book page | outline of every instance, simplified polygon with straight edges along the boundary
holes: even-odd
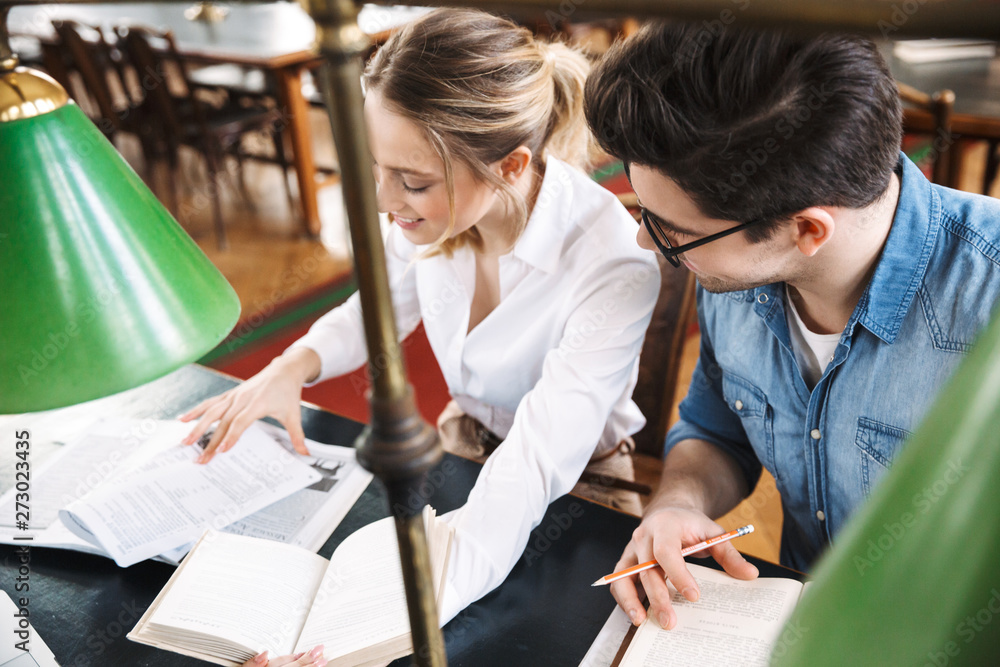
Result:
[[[224,532],[261,538],[296,545],[317,553],[373,479],[373,475],[361,467],[357,461],[355,448],[319,443],[307,438],[305,442],[310,452],[308,456],[294,454],[322,476],[318,481],[246,517],[237,520],[221,529]],[[285,430],[266,422],[256,422],[264,432],[292,454],[293,448]],[[177,564],[194,544],[190,543],[160,555],[160,559]]]
[[[335,660],[402,637],[402,644],[392,643],[386,650],[386,658],[412,651],[408,613],[394,522],[391,517],[371,524],[349,536],[336,550],[315,598],[313,608],[294,651],[308,650],[319,644],[324,644],[324,656],[335,666]],[[441,589],[452,528],[436,519],[428,506],[425,510],[425,523],[436,591]],[[359,664],[370,658],[365,653],[352,657],[346,664]]]
[[[636,633],[621,663],[621,667],[695,667],[739,665],[746,667],[766,667],[774,643],[799,599],[802,584],[792,579],[760,578],[750,581],[737,580],[722,572],[698,565],[687,564],[697,582],[701,593],[699,601],[693,603],[686,600],[670,585],[673,594],[672,603],[679,619],[676,627],[670,631],[663,630],[652,616],[648,617]]]
[[[31,615],[28,607],[30,600],[15,592],[17,603],[4,591],[0,590],[0,618],[4,619],[0,624],[3,628],[6,639],[0,643],[0,665],[7,667],[59,667],[51,650],[37,632],[33,625],[29,624],[25,627],[20,624],[25,615]]]
[[[319,480],[320,475],[261,431],[255,424],[245,431],[233,450],[215,456],[209,464],[197,465],[192,462],[200,453],[196,447],[183,447],[178,443],[148,459],[138,467],[115,475],[98,488],[58,513],[64,524],[79,537],[99,545],[121,566],[125,567],[191,542],[207,528],[220,528],[257,511]]]
[[[321,476],[316,482],[252,515],[229,524],[223,530],[230,533],[264,538],[297,545],[315,552],[320,549],[374,477],[357,463],[355,448],[320,443],[305,439],[311,455],[298,457]],[[287,433],[281,428],[263,422],[259,423],[263,431],[289,451],[293,451]]]
[[[88,493],[114,475],[146,442],[161,422],[154,420],[131,420],[109,419],[95,421],[92,414],[87,424],[81,419],[66,419],[66,424],[77,432],[71,434],[63,430],[57,434],[55,426],[47,428],[48,422],[38,424],[39,433],[52,433],[64,439],[49,442],[54,453],[44,463],[32,470],[31,508],[30,529],[18,531],[14,524],[14,506],[16,490],[12,483],[0,499],[0,543],[14,544],[13,537],[33,536],[36,545],[46,546],[49,542],[48,529],[55,528],[62,538],[65,531],[59,520],[58,511]],[[14,449],[12,445],[0,455],[13,459]],[[63,420],[51,417],[60,427]]]
[[[291,653],[328,564],[324,558],[300,548],[271,541],[208,531],[135,628],[133,640],[168,644],[173,648],[197,649],[218,658],[222,652],[237,662],[243,662],[263,650],[269,650],[273,656]],[[245,653],[235,655],[224,650],[212,651],[212,646],[222,646],[220,640],[246,648]]]

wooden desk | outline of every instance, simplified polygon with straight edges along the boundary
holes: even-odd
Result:
[[[529,540],[529,546],[504,585],[460,613],[444,630],[450,666],[511,667],[578,665],[615,605],[606,588],[591,588],[590,583],[610,571],[639,521],[635,518],[572,496],[554,502]],[[186,667],[206,663],[128,641],[125,637],[171,574],[172,566],[149,561],[121,570],[109,559],[69,551],[35,548],[31,550],[29,605],[30,621],[64,667],[113,666]],[[93,403],[92,415],[110,413],[130,417],[172,418],[203,399],[235,385],[237,381],[202,367],[189,366],[149,385]],[[429,502],[442,513],[463,504],[481,468],[478,464],[449,455],[429,478]],[[371,484],[320,551],[327,558],[345,537],[362,526],[388,515],[385,493],[377,481]],[[321,442],[348,445],[359,435],[362,425],[313,407],[302,406],[305,435]],[[18,563],[13,546],[0,546],[0,587],[13,596]],[[797,576],[791,571],[753,559],[765,576]],[[17,416],[0,419],[4,432],[20,428]],[[10,487],[13,470],[0,473],[0,490]],[[41,443],[45,434],[34,432],[31,439]],[[400,659],[393,667],[408,665],[409,659]]]
[[[1000,141],[1000,56],[990,59],[971,59],[913,64],[904,61],[894,56],[891,42],[879,42],[879,48],[896,80],[929,94],[948,88],[955,93],[955,103],[951,121],[954,140],[984,140],[989,142],[989,146],[981,191],[987,193],[997,171],[997,146]],[[904,107],[904,127],[909,131],[934,133],[936,128],[933,115],[925,110]],[[951,151],[951,170],[960,169],[961,151]]]
[[[956,94],[952,124],[954,133],[971,138],[1000,139],[1000,58],[958,60],[915,64],[906,62],[893,55],[891,43],[882,42],[879,47],[897,80],[929,94],[945,89],[951,89]],[[911,109],[907,111],[907,120],[917,124],[927,122],[926,129],[933,131],[933,120],[929,114],[917,112]]]

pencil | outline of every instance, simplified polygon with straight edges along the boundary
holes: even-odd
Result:
[[[739,528],[682,549],[681,556],[687,556],[702,550],[710,546],[724,542],[754,532],[754,526],[750,524]],[[658,562],[653,560],[633,566],[605,576],[594,582],[591,586],[598,586],[612,583],[620,579],[657,566]]]

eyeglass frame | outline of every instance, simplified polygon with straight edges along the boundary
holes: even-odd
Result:
[[[676,257],[683,253],[740,231],[760,222],[762,218],[753,219],[742,223],[734,227],[708,236],[689,243],[678,246],[673,246],[659,222],[656,220],[656,216],[639,203],[641,221],[663,257],[673,266],[679,268],[682,262]],[[631,178],[628,164],[623,163],[625,174],[631,186]]]
[[[654,220],[655,216],[640,204],[640,215],[643,223],[660,252],[672,266],[680,268],[681,262],[676,256],[688,251],[742,230],[761,221],[761,219],[755,219],[741,223],[734,227],[708,236],[689,243],[678,246],[673,246],[660,224]]]

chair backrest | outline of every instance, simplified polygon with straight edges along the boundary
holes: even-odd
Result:
[[[677,395],[684,346],[688,331],[695,318],[695,275],[684,267],[672,267],[664,259],[661,263],[661,289],[640,355],[639,374],[632,398],[648,421],[646,426],[633,436],[638,452],[661,458],[666,435],[669,428],[672,409]]]
[[[114,28],[121,46],[135,72],[136,79],[144,97],[143,102],[146,108],[158,118],[162,124],[162,135],[169,141],[182,136],[183,113],[170,89],[170,62],[176,63],[186,94],[190,95],[190,88],[186,79],[186,72],[178,57],[172,34],[168,31],[162,32],[142,26],[128,25]]]
[[[695,317],[695,276],[685,267],[674,267],[661,258],[660,264],[661,288],[640,356],[638,381],[633,392],[633,399],[647,420],[646,426],[633,436],[637,451],[661,459],[666,435],[669,428],[672,409],[677,396],[683,350],[688,331]],[[633,192],[618,194],[619,200],[636,216],[639,201]]]
[[[106,44],[99,28],[85,25],[72,20],[58,20],[53,22],[53,26],[60,41],[60,45],[68,57],[67,67],[78,72],[84,84],[88,95],[96,105],[101,118],[98,124],[105,133],[109,135],[120,129],[120,122],[116,113],[106,71],[110,64],[107,58]],[[95,38],[89,41],[82,36],[87,33]]]
[[[954,141],[952,134],[951,119],[956,95],[950,90],[946,89],[930,94],[898,82],[897,85],[901,101],[926,113],[923,117],[907,114],[908,121],[904,121],[904,131],[931,132],[932,179],[934,183],[950,187],[957,187],[959,151],[952,150]]]

